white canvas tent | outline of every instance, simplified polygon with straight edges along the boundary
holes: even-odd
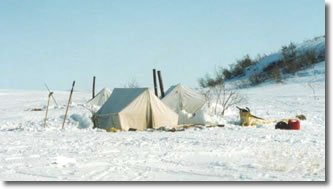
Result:
[[[91,106],[95,105],[93,106],[102,106],[107,100],[110,96],[111,94],[111,90],[107,88],[103,88],[95,97],[87,102],[87,105]]]
[[[93,116],[93,120],[95,127],[104,129],[117,128],[123,130],[129,130],[130,128],[138,130],[143,130],[147,128],[156,128],[164,126],[171,127],[177,126],[178,120],[178,114],[173,111],[157,98],[150,89],[146,88],[117,88],[113,90],[112,94],[105,104]]]
[[[163,102],[173,110],[178,113],[179,113],[183,110],[184,110],[188,113],[192,114],[199,110],[204,105],[206,101],[204,96],[200,94],[199,94],[193,90],[188,88],[185,88],[182,84],[178,84],[173,86],[168,89],[165,96],[162,100],[162,102]]]

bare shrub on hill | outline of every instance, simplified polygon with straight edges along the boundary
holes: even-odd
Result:
[[[219,114],[223,116],[226,110],[230,108],[232,106],[240,103],[244,101],[244,99],[238,92],[231,90],[227,90],[225,86],[225,82],[223,74],[223,69],[220,68],[217,72],[216,70],[215,73],[214,77],[210,77],[207,73],[204,78],[200,78],[199,80],[199,84],[202,89],[206,89],[211,92],[216,94],[216,98],[214,112],[216,116],[218,114],[217,109],[218,105],[222,105],[222,110]]]
[[[283,62],[281,61],[277,61],[272,63],[263,70],[263,74],[264,72],[266,76],[265,80],[266,78],[269,79],[273,79],[277,82],[275,83],[280,83],[282,82],[280,70],[283,66]]]
[[[313,49],[309,49],[311,50],[308,50],[302,54],[297,57],[297,61],[299,70],[308,68],[310,67],[317,62],[317,54],[315,50]]]
[[[205,100],[208,108],[209,108],[211,107],[211,103],[212,93],[211,89],[205,89],[201,87],[199,90],[199,93],[205,97]]]
[[[239,76],[243,74],[245,69],[250,66],[255,64],[258,63],[254,61],[249,57],[251,56],[247,55],[245,56],[241,59],[237,61],[237,63],[233,65],[231,71],[230,70],[232,77],[234,77]]]
[[[227,69],[223,69],[223,74],[225,78],[225,80],[228,80],[232,78],[232,73]]]
[[[297,69],[296,52],[296,46],[295,44],[291,42],[288,46],[283,46],[281,50],[282,51],[283,59],[283,65],[285,69],[286,72],[294,75],[296,73]]]
[[[317,62],[325,61],[325,50],[322,50],[318,53],[317,58]]]
[[[266,77],[265,78],[264,74],[262,74],[256,73],[258,74],[253,74],[253,75],[249,77],[249,81],[251,85],[257,85],[265,81]]]
[[[277,82],[275,83],[281,83],[281,78],[280,69],[278,67],[274,67],[271,73],[272,78]]]

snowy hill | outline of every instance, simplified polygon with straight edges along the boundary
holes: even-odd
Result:
[[[244,69],[243,74],[240,76],[235,77],[227,82],[231,85],[243,87],[241,86],[248,86],[252,84],[248,81],[250,77],[265,72],[265,68],[268,68],[270,65],[275,64],[282,61],[283,60],[283,56],[281,51],[278,52],[274,53],[267,56],[263,58],[257,63],[253,65],[251,65]],[[305,53],[305,52],[313,50],[319,56],[321,60],[319,61],[324,61],[325,57],[325,36],[320,36],[322,37],[317,37],[311,40],[308,40],[301,43],[296,44],[296,56],[299,56]],[[282,78],[287,78],[291,76],[288,74],[284,74],[283,73]]]
[[[239,89],[238,92],[246,97],[247,101],[242,106],[250,107],[254,115],[268,119],[279,119],[293,117],[298,114],[304,114],[307,119],[301,122],[301,130],[275,130],[274,124],[258,125],[251,127],[240,127],[238,111],[234,106],[229,110],[223,118],[225,122],[225,127],[195,128],[177,132],[168,132],[162,131],[122,132],[110,133],[100,130],[92,129],[91,114],[83,105],[90,99],[91,93],[76,91],[73,95],[73,103],[69,110],[65,130],[61,128],[69,91],[55,91],[54,95],[58,101],[59,107],[52,105],[50,109],[46,128],[42,128],[47,98],[47,91],[0,90],[0,166],[0,180],[8,180],[127,180],[152,180],[157,181],[175,180],[188,181],[192,180],[247,181],[273,181],[282,180],[305,181],[310,180],[325,181],[325,62],[320,62],[310,69],[298,72],[295,77],[287,78],[283,84],[268,83],[247,89]],[[30,111],[34,108],[41,108],[43,111]]]

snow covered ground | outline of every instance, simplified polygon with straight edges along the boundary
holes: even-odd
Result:
[[[47,91],[0,90],[0,179],[8,181],[23,180],[109,180],[125,181],[147,180],[208,181],[214,180],[225,181],[281,181],[302,181],[312,180],[321,181],[325,180],[325,65],[323,61],[310,70],[299,72],[295,78],[290,78],[282,84],[266,83],[256,87],[238,90],[242,95],[246,96],[247,102],[241,106],[248,106],[254,115],[268,119],[277,119],[293,117],[298,114],[304,114],[308,119],[301,122],[301,130],[297,131],[285,130],[274,130],[274,124],[243,127],[239,126],[238,110],[234,107],[226,112],[224,128],[193,128],[178,132],[149,131],[135,132],[120,132],[112,133],[92,129],[92,124],[89,118],[91,114],[83,105],[91,96],[90,92],[73,92],[73,103],[69,110],[69,114],[64,131],[61,128],[67,100],[69,95],[69,91],[55,91],[55,97],[60,106],[54,106],[52,100],[46,128],[43,128]],[[30,111],[34,108],[42,108],[44,111]]]

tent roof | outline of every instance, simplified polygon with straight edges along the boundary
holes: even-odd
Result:
[[[104,104],[104,103],[110,95],[112,93],[110,89],[106,88],[103,88],[102,90],[97,93],[95,97],[87,102],[87,104],[94,105],[98,105],[100,106]]]
[[[107,88],[104,88],[96,94],[94,98],[95,98],[99,96],[106,96],[107,94],[111,94],[111,90]]]
[[[170,87],[167,91],[165,97],[161,100],[166,104],[172,109],[177,112],[181,111],[183,109],[190,113],[193,113],[201,108],[205,103],[206,102],[205,97],[200,94],[189,88],[185,88],[182,84],[178,84]]]
[[[192,89],[184,87],[181,83],[174,85],[169,88],[165,93],[165,97],[172,93],[173,92],[179,92],[181,96],[182,95],[189,93],[198,94],[192,90]]]
[[[120,112],[135,99],[145,91],[149,89],[147,88],[115,88],[112,93],[110,97],[106,102],[97,113],[102,114],[116,113]]]

